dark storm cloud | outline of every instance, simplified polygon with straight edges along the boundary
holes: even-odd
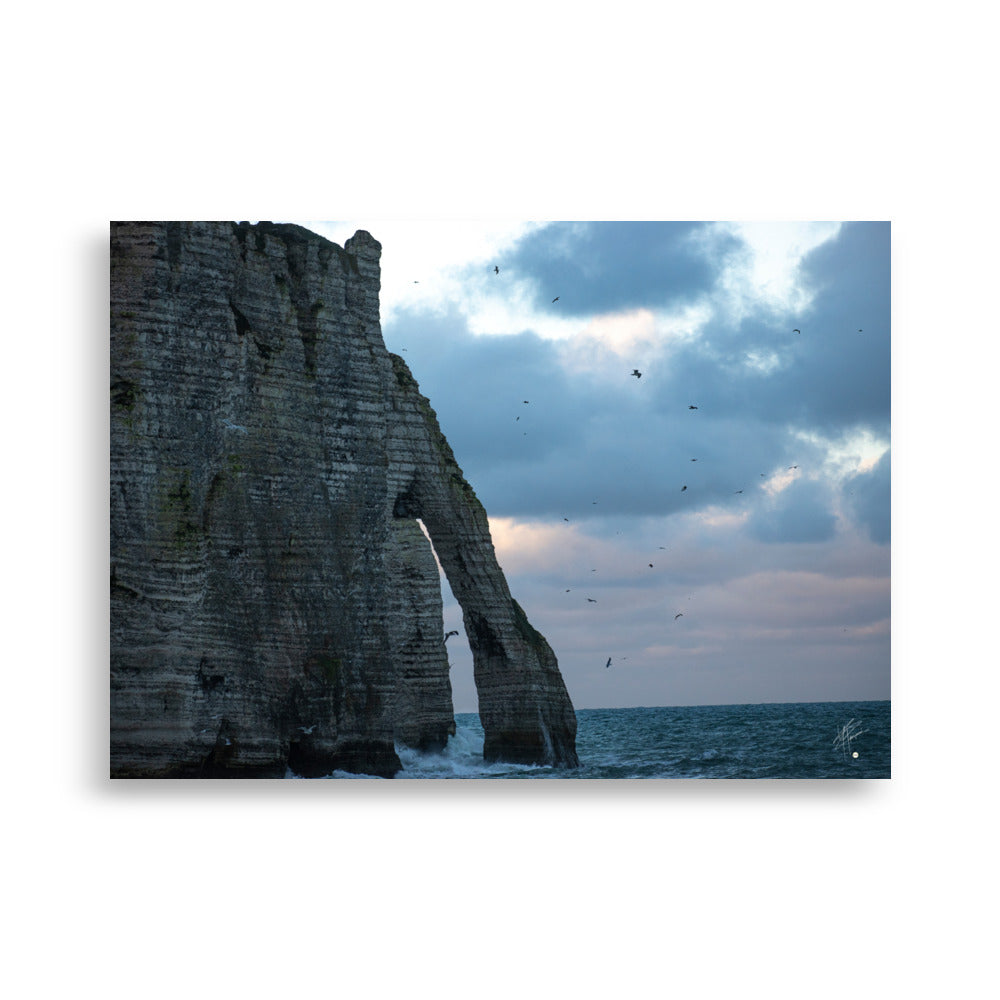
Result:
[[[561,519],[623,514],[664,514],[689,511],[707,503],[730,505],[748,502],[762,471],[773,472],[783,453],[784,430],[726,412],[690,411],[679,396],[672,409],[651,407],[658,397],[624,371],[597,390],[590,380],[570,377],[560,363],[558,346],[529,332],[503,337],[480,337],[470,334],[461,314],[454,312],[441,316],[402,312],[392,325],[392,338],[412,346],[403,355],[429,400],[463,470],[492,515]]]
[[[766,542],[827,540],[835,529],[829,494],[812,482],[797,481],[772,501],[759,489],[765,480],[795,463],[810,477],[825,459],[822,447],[790,432],[797,431],[835,439],[861,427],[888,436],[888,229],[878,224],[853,224],[808,256],[804,274],[818,298],[802,317],[758,310],[735,324],[713,319],[698,338],[647,350],[640,381],[612,357],[607,370],[571,373],[562,362],[567,343],[547,340],[530,331],[504,336],[471,335],[464,314],[455,307],[441,315],[403,309],[385,327],[391,349],[401,350],[434,409],[464,471],[491,515],[560,520],[623,514],[659,515],[694,511],[709,505],[750,513],[753,536]],[[647,223],[628,245],[667,247],[682,271],[709,282],[691,224],[679,224],[657,243]],[[548,247],[557,260],[566,249],[613,244],[608,232],[598,240],[598,228],[552,227],[564,242]],[[878,538],[887,532],[888,506],[873,487],[865,503],[847,504]],[[617,301],[633,304],[644,296],[634,275]],[[609,229],[623,245],[626,224],[592,224]],[[523,262],[531,241],[525,239],[515,259]],[[622,255],[622,269],[635,251]]]
[[[804,416],[821,429],[865,424],[881,434],[888,435],[890,415],[890,228],[888,223],[845,223],[836,237],[811,251],[803,260],[802,271],[806,285],[816,292],[810,308],[795,320],[810,348],[798,358],[787,380],[788,391],[798,399]]]
[[[804,313],[757,310],[733,325],[721,318],[711,321],[703,336],[675,351],[661,366],[651,362],[650,382],[655,381],[660,407],[665,413],[687,399],[703,413],[723,413],[763,423],[793,425],[829,436],[864,426],[886,437],[889,429],[890,333],[889,233],[887,223],[858,223],[842,226],[837,236],[809,253],[802,264],[803,281],[817,296]]]
[[[886,452],[871,471],[857,475],[848,480],[843,487],[845,502],[855,521],[864,527],[872,540],[878,544],[890,544],[890,469],[891,463],[890,452]]]
[[[698,222],[588,222],[584,223],[553,223],[522,238],[505,257],[501,270],[512,279],[528,279],[535,283],[537,304],[542,310],[577,316],[643,307],[661,308],[697,299],[715,285],[727,254],[744,246],[738,239]]]

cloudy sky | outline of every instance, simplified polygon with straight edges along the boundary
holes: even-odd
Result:
[[[888,223],[510,222],[377,222],[301,223],[342,245],[360,227],[383,243],[382,326],[387,348],[405,357],[488,514],[496,550],[514,596],[552,645],[576,708],[889,698],[890,688],[890,230]],[[464,643],[449,640],[456,711],[477,710],[470,654]],[[463,629],[460,610],[445,584],[445,628]]]

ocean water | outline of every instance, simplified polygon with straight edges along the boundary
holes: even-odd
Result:
[[[579,769],[483,762],[483,731],[477,714],[456,714],[456,733],[443,753],[423,754],[406,747],[396,747],[404,769],[395,779],[621,779],[714,778],[745,779],[890,778],[890,701],[846,702],[578,710],[577,751],[581,765]],[[330,777],[357,778],[342,771]]]

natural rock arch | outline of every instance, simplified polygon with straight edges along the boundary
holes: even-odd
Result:
[[[495,557],[485,512],[465,478],[407,366],[383,347],[378,310],[380,244],[361,231],[341,248],[300,227],[267,223],[113,223],[111,237],[111,772],[118,776],[280,776],[291,762],[298,773],[320,775],[337,768],[389,776],[400,769],[394,739],[431,749],[443,745],[454,722],[440,619],[440,584],[432,550],[412,518],[422,517],[462,611],[474,662],[487,758],[575,765],[575,716],[552,651],[514,601]]]

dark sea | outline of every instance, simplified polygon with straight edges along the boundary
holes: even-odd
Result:
[[[395,779],[671,779],[711,778],[744,779],[890,778],[890,701],[840,702],[578,710],[577,751],[581,765],[579,769],[483,762],[483,733],[477,713],[456,714],[456,733],[442,754],[423,754],[406,747],[396,747],[404,769]],[[336,771],[331,777],[356,778],[361,776]]]

